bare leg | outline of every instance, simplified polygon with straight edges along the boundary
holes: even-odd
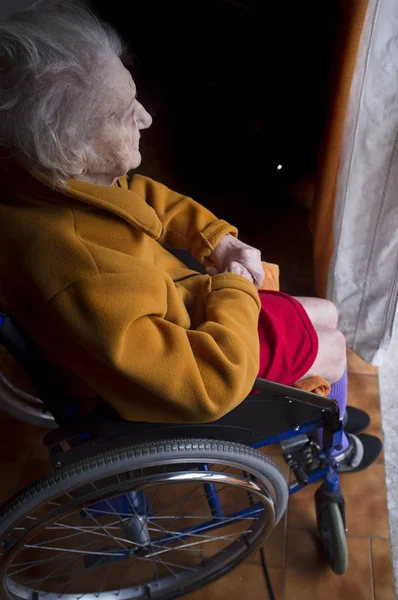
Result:
[[[337,329],[338,319],[338,312],[336,306],[331,301],[323,299],[308,297],[296,297],[295,299],[299,301],[306,311],[311,321],[315,327],[325,327],[333,329]]]
[[[302,304],[315,328],[318,338],[319,344],[318,353],[314,363],[309,370],[302,378],[302,380],[314,375],[320,375],[332,384],[338,381],[344,373],[346,366],[346,345],[344,335],[336,329],[338,320],[338,314],[336,308],[331,301],[314,298],[301,298],[295,298]]]
[[[347,393],[346,356],[346,344],[344,336],[337,330],[338,314],[336,307],[330,301],[313,298],[296,298],[305,309],[316,330],[319,342],[318,353],[315,361],[308,372],[304,375],[303,379],[316,375],[320,375],[333,385],[329,396],[338,401],[341,416],[346,411]],[[343,433],[342,444],[342,450],[333,450],[336,456],[341,452],[345,452],[350,443],[348,437]],[[318,442],[322,447],[322,430],[317,431]]]
[[[344,413],[346,408],[347,396],[346,345],[344,336],[337,330],[338,318],[337,308],[329,301],[313,298],[300,298],[296,299],[302,304],[315,328],[319,341],[318,354],[314,363],[308,372],[304,375],[303,379],[313,375],[321,375],[333,385],[329,396],[338,402],[341,417]],[[356,436],[343,433],[341,450],[334,449],[332,453],[340,463],[340,468],[347,471],[368,466],[376,459],[381,449],[381,442],[372,436]],[[318,442],[322,447],[322,430],[318,430],[317,435]]]
[[[314,363],[306,374],[301,379],[305,379],[311,376],[319,375],[332,384],[336,382],[343,376],[346,366],[346,344],[344,336],[337,330],[315,326],[319,342],[318,353]]]

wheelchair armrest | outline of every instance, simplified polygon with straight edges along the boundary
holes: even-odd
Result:
[[[288,398],[306,403],[315,404],[318,408],[330,410],[336,412],[336,406],[337,408],[337,414],[339,414],[338,406],[335,401],[327,397],[290,386],[288,386],[274,382],[259,378],[256,378],[253,388],[254,391],[261,392],[279,397]]]
[[[183,423],[157,423],[129,422],[116,418],[104,418],[83,425],[83,430],[76,427],[64,428],[49,432],[44,439],[44,444],[51,450],[51,460],[55,463],[64,464],[80,458],[90,452],[98,452],[100,448],[110,448],[124,440],[126,444],[137,443],[158,439],[197,438],[218,439],[257,446],[272,442],[274,437],[282,435],[288,437],[294,434],[298,427],[305,425],[324,428],[324,438],[331,443],[334,430],[339,426],[339,408],[336,402],[318,395],[264,380],[258,379],[254,387],[260,392],[251,395],[228,414],[214,422],[201,424]],[[60,442],[66,442],[70,449],[65,453],[60,448]]]

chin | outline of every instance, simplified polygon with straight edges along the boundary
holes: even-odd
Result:
[[[141,163],[142,158],[140,153],[137,149],[130,158],[130,161],[129,170],[136,169]]]

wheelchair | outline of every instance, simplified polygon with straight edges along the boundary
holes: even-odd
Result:
[[[21,490],[0,509],[0,542],[1,596],[7,600],[111,600],[169,600],[188,594],[227,573],[263,545],[286,510],[289,495],[314,482],[320,483],[315,495],[318,530],[326,558],[335,573],[342,574],[347,570],[347,555],[344,500],[339,481],[338,468],[331,451],[341,445],[343,427],[337,403],[327,398],[261,379],[256,380],[253,393],[231,412],[215,422],[200,424],[174,423],[140,423],[122,421],[108,406],[84,416],[75,401],[68,396],[39,350],[8,314],[0,312],[0,342],[26,372],[37,392],[35,403],[22,398],[17,404],[15,390],[9,389],[0,406],[12,415],[37,424],[45,424],[51,430],[42,438],[55,471]],[[274,443],[280,444],[284,458],[295,478],[288,484],[279,467],[262,449]],[[315,434],[322,429],[322,447]]]

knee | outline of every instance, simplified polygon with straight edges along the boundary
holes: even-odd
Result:
[[[308,297],[298,297],[297,299],[303,306],[315,327],[325,327],[331,329],[336,329],[338,322],[338,312],[336,307],[330,300]]]
[[[344,335],[336,329],[326,328],[318,328],[317,332],[319,344],[318,353],[316,360],[309,373],[312,375],[319,375],[325,378],[328,382],[332,384],[338,381],[342,376],[346,367],[346,343]]]
[[[347,363],[346,352],[346,342],[345,337],[339,330],[335,329],[336,330],[331,331],[333,351],[331,357],[331,375],[330,382],[333,383],[337,382],[343,375],[346,368]]]
[[[342,377],[347,365],[346,343],[344,335],[337,329],[331,329],[327,334],[328,338],[327,349],[329,364],[327,368],[328,376],[324,378],[331,383],[335,383]]]

